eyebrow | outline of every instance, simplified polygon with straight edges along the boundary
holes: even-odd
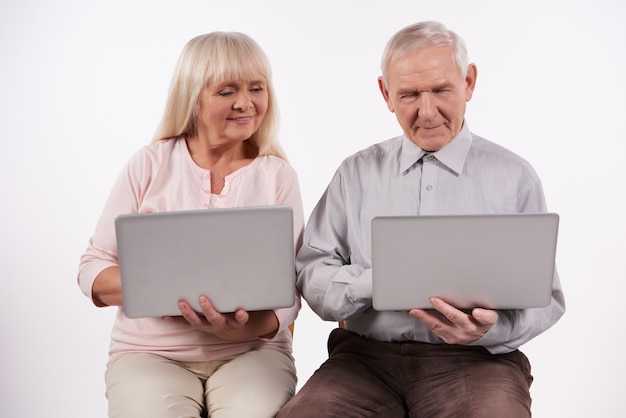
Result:
[[[229,87],[237,87],[239,86],[239,82],[243,82],[247,84],[248,85],[260,84],[264,84],[268,83],[265,80],[261,79],[256,79],[254,80],[227,80],[214,84],[214,86],[218,88]]]
[[[421,89],[416,87],[412,87],[402,88],[397,90],[397,94],[403,94],[412,93],[419,92],[417,93],[428,92],[437,91],[446,88],[454,86],[454,83],[448,81],[444,81],[435,85],[428,89]]]

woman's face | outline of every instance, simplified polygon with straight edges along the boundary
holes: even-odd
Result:
[[[230,80],[202,88],[199,99],[199,109],[197,115],[197,131],[199,137],[211,144],[218,145],[244,141],[250,138],[258,129],[262,122],[268,107],[268,99],[267,84],[264,78],[253,80]]]

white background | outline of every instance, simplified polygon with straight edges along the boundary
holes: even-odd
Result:
[[[534,417],[623,417],[623,381],[626,365],[621,348],[626,265],[625,190],[625,76],[626,6],[616,0],[569,0],[509,2],[386,0],[247,1],[76,0],[0,2],[0,199],[0,295],[0,417],[106,417],[103,378],[114,309],[96,309],[80,292],[76,283],[77,262],[91,235],[113,181],[131,153],[149,142],[159,121],[173,67],[182,47],[192,36],[216,30],[238,30],[253,35],[271,59],[282,118],[280,138],[300,178],[307,217],[342,159],[355,151],[401,133],[393,115],[388,112],[376,87],[380,56],[387,39],[400,28],[417,20],[441,20],[467,40],[471,60],[478,65],[478,84],[466,117],[473,131],[507,147],[531,161],[543,180],[549,208],[562,216],[557,261],[567,299],[569,311],[556,326],[523,347],[534,367]],[[323,323],[305,305],[296,324],[294,348],[301,385],[325,358],[326,336],[335,323]]]

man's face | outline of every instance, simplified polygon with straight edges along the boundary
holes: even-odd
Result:
[[[467,102],[471,99],[476,79],[476,67],[472,63],[468,68],[467,76],[463,77],[453,59],[451,47],[443,46],[416,51],[397,58],[390,63],[386,83],[379,77],[379,86],[390,111],[394,113],[407,138],[426,151],[437,151],[451,141],[459,132],[462,126]]]

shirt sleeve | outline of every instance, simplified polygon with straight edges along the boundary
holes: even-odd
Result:
[[[100,272],[109,267],[118,266],[118,256],[114,222],[117,215],[123,213],[132,213],[137,212],[140,191],[136,185],[140,183],[140,173],[144,171],[141,167],[145,164],[139,152],[125,165],[113,186],[97,224],[95,231],[90,239],[86,249],[80,258],[77,282],[82,292],[93,301],[92,292],[93,283]]]
[[[552,290],[552,295],[550,303],[547,307],[543,308],[516,310],[498,310],[499,317],[497,323],[482,337],[470,345],[483,346],[493,354],[499,354],[513,351],[554,325],[565,312],[565,300],[558,273],[555,268]],[[529,213],[546,212],[546,204],[542,186],[538,177],[532,168],[527,167],[526,176],[522,176],[520,182],[520,192],[518,196],[518,209],[520,213]]]
[[[330,321],[340,321],[362,312],[371,306],[372,291],[371,270],[360,265],[350,263],[350,248],[348,242],[349,231],[346,206],[344,198],[342,176],[338,170],[311,215],[304,236],[304,241],[296,259],[298,273],[297,286],[309,305],[322,319]]]
[[[292,208],[294,228],[294,253],[297,253],[302,243],[302,239],[304,227],[304,218],[302,201],[298,178],[296,172],[286,163],[278,173],[276,196],[276,204],[283,205],[288,205]],[[289,327],[295,320],[301,307],[301,297],[297,288],[293,307],[287,308],[283,308],[274,310],[279,322],[279,332]]]
[[[484,346],[489,351],[494,354],[498,354],[510,352],[518,348],[546,330],[556,323],[565,312],[565,302],[558,273],[555,270],[553,285],[552,297],[549,305],[545,308],[541,308],[518,310],[502,310],[498,311],[499,317],[497,323],[481,338],[470,345]]]

